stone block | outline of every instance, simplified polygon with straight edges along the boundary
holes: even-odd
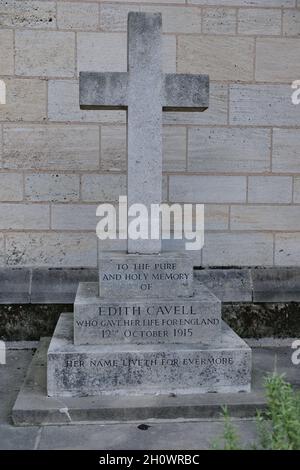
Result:
[[[288,229],[292,231],[300,231],[300,206],[274,205],[237,205],[231,208],[231,230],[253,230],[257,231],[261,230],[263,231],[267,230],[272,231],[286,231]]]
[[[275,265],[280,266],[300,266],[300,253],[299,249],[300,239],[300,233],[283,233],[281,234],[275,234]]]
[[[156,344],[162,343],[166,344],[173,343],[209,343],[221,333],[221,303],[205,286],[198,286],[196,294],[192,297],[185,299],[170,299],[167,295],[165,299],[157,299],[156,297],[138,300],[114,300],[99,297],[99,288],[98,283],[80,283],[77,293],[74,306],[74,344]]]
[[[16,55],[15,53],[16,72],[18,75],[29,76],[64,77],[73,77],[75,72],[75,34],[71,32],[45,31],[16,31],[15,36],[15,45]]]
[[[295,0],[188,0],[189,5],[190,4],[213,5],[231,6],[240,7],[273,7],[277,8],[282,7],[295,7]]]
[[[10,268],[4,267],[0,269],[0,283],[1,287],[0,296],[0,304],[7,304],[26,303],[30,302],[30,291],[31,273],[29,269]]]
[[[36,204],[28,204],[0,203],[0,229],[9,230],[25,230],[30,229],[37,230],[50,229],[50,209],[48,205]]]
[[[274,38],[258,38],[256,45],[256,56],[255,79],[258,81],[281,82],[286,82],[290,83],[300,76],[299,52],[300,46],[300,39]]]
[[[163,143],[162,141],[163,148],[163,171],[185,171],[186,167],[186,128],[177,126],[175,127],[167,126],[163,126]]]
[[[23,233],[11,233],[6,236],[6,257],[8,266],[26,266],[67,267],[97,267],[97,239],[94,234],[84,233],[66,233],[44,232],[35,233],[25,232]]]
[[[163,123],[166,124],[191,125],[198,125],[227,124],[227,116],[228,112],[227,108],[228,98],[228,86],[223,84],[210,83],[209,98],[209,108],[203,113],[187,112],[171,112],[163,113]]]
[[[274,268],[265,269],[261,268],[252,269],[251,274],[253,286],[253,302],[270,302],[274,303],[281,302],[299,302],[300,298],[300,273],[299,268],[283,268],[285,267],[278,268],[274,267]]]
[[[236,10],[228,8],[203,8],[203,23],[202,32],[206,34],[230,34],[235,35],[236,29]]]
[[[230,124],[239,125],[268,126],[291,126],[300,125],[300,119],[299,108],[293,104],[291,98],[292,90],[290,86],[284,85],[275,85],[269,84],[267,85],[230,85],[230,107],[229,114]]]
[[[251,377],[251,349],[230,328],[224,325],[221,337],[212,346],[196,344],[117,345],[88,345],[74,346],[72,339],[73,335],[73,317],[69,314],[62,314],[59,320],[48,350],[47,359],[47,387],[49,396],[77,396],[110,394],[114,395],[127,394],[142,395],[162,393],[195,392],[201,393],[210,392],[249,392]]]
[[[105,171],[126,171],[127,165],[126,138],[126,126],[101,126],[101,169]]]
[[[25,175],[25,199],[32,201],[70,202],[78,200],[80,187],[79,180],[79,175],[75,175],[58,173],[34,173]]]
[[[33,170],[34,169],[45,169],[57,171],[62,170],[95,170],[99,168],[99,128],[96,126],[55,126],[38,125],[34,126],[14,127],[8,126],[4,126],[3,133],[3,167],[10,169],[16,168]]]
[[[178,74],[173,74],[167,73],[164,78],[164,86],[163,109],[170,111],[203,111],[208,108],[209,98],[209,79],[208,75]]]
[[[171,202],[192,203],[223,203],[246,202],[246,177],[242,176],[225,176],[179,175],[169,176],[169,199]]]
[[[215,267],[220,266],[236,267],[245,266],[256,266],[260,265],[269,266],[273,266],[273,235],[270,233],[238,233],[234,232],[230,233],[219,233],[207,232],[205,236],[205,243],[202,252],[203,262],[203,266]]]
[[[248,181],[248,203],[290,203],[292,200],[292,188],[293,184],[292,177],[288,176],[249,176]]]
[[[88,202],[114,202],[118,201],[120,195],[126,195],[126,175],[122,174],[111,175],[103,174],[87,174],[81,176],[81,182],[82,200]]]
[[[196,285],[195,290],[198,291],[198,282],[203,284],[223,302],[252,302],[252,283],[250,269],[208,269],[194,270],[194,277]]]
[[[278,9],[271,10],[270,8],[266,9],[259,8],[259,9],[254,8],[252,9],[240,9],[238,13],[238,34],[255,35],[274,35],[281,36],[281,11]]]
[[[17,201],[21,201],[23,198],[23,175],[20,173],[0,173],[0,201],[8,202]]]
[[[209,74],[211,80],[244,80],[248,81],[253,79],[254,43],[254,39],[250,38],[232,37],[197,36],[191,35],[178,35],[178,72],[183,73],[204,73]]]
[[[6,102],[5,106],[0,106],[0,121],[41,121],[45,120],[47,115],[46,104],[46,81],[37,79],[5,79],[6,89]]]
[[[86,122],[109,123],[126,123],[126,111],[98,110],[86,110],[80,109],[79,102],[79,84],[78,80],[49,80],[48,85],[48,116],[50,121],[71,121]]]
[[[300,141],[300,130],[296,129],[274,129],[273,134],[273,146],[272,167],[273,171],[284,173],[299,173],[300,171],[299,149]],[[299,109],[298,106],[293,105],[293,107]]]
[[[14,61],[13,30],[0,30],[0,55],[1,59],[0,66],[0,75],[14,75]]]
[[[294,177],[294,202],[296,203],[300,203],[300,177]]]
[[[217,128],[192,128],[188,130],[188,170],[194,172],[226,172],[230,173],[251,172],[264,172],[270,169],[270,156],[271,134],[269,129]]]
[[[292,9],[294,10],[284,10],[283,13],[283,35],[286,36],[300,36],[300,10]]]
[[[99,22],[99,5],[95,3],[90,3],[86,2],[82,3],[69,3],[59,2],[57,5],[57,24],[59,29],[82,30],[97,30]]]
[[[36,28],[41,29],[56,29],[56,3],[53,1],[38,1],[24,0],[20,1],[16,0],[2,1],[0,7],[0,26],[16,28],[25,28],[32,29]]]
[[[44,304],[61,303],[61,304],[74,303],[79,282],[94,282],[98,280],[98,273],[96,269],[69,268],[65,269],[45,268],[37,268],[32,270],[31,293],[30,302],[38,304],[40,303]]]
[[[193,295],[193,267],[185,253],[176,253],[172,252],[155,255],[147,254],[143,255],[122,253],[109,252],[107,253],[101,253],[99,270],[100,296],[107,298],[120,298],[124,299],[139,298],[159,298],[188,297]]]
[[[89,230],[94,232],[96,230],[96,226],[99,220],[96,216],[97,205],[87,204],[56,204],[51,206],[51,228],[54,230]]]

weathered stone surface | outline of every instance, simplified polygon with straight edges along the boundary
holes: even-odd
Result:
[[[58,2],[57,7],[57,24],[59,29],[82,30],[97,30],[99,21],[98,19],[99,11],[99,5],[95,3],[70,3]]]
[[[24,0],[20,1],[16,0],[10,0],[8,1],[1,1],[0,6],[0,26],[23,28],[28,28],[32,29],[36,28],[41,29],[56,29],[56,5],[54,1],[40,1]]]
[[[221,333],[221,303],[205,286],[198,286],[197,293],[194,297],[183,299],[157,299],[156,297],[138,300],[131,299],[117,302],[113,300],[99,297],[99,287],[97,283],[80,283],[77,293],[74,306],[74,344],[125,344],[194,343],[209,343]]]
[[[284,10],[283,13],[283,35],[286,36],[300,36],[300,10],[292,9],[294,10]],[[299,3],[298,6],[300,6]]]
[[[260,265],[269,266],[273,266],[273,235],[270,233],[238,233],[234,232],[230,233],[211,233],[207,232],[205,238],[205,242],[203,250],[203,266],[227,266],[231,267],[250,266],[256,266]]]
[[[128,102],[128,72],[80,72],[79,79],[80,77],[79,86],[79,97],[80,107],[83,109],[95,108],[100,107],[120,109],[126,109]]]
[[[76,80],[49,80],[48,85],[48,116],[51,121],[71,121],[86,122],[109,123],[126,123],[126,115],[125,111],[87,110],[80,109],[79,102],[79,82]]]
[[[127,43],[126,34],[122,33],[85,33],[81,32],[77,34],[78,40],[78,44],[77,67],[78,71],[111,72],[111,71],[120,72],[125,72],[127,69],[126,51]],[[165,72],[172,73],[176,72],[176,38],[172,35],[162,37],[162,41],[163,51],[163,68]]]
[[[126,132],[127,134],[126,126],[101,126],[101,169],[105,171],[126,171],[127,167],[127,147]]]
[[[300,238],[300,233],[284,233],[282,234],[275,234],[275,265],[280,266],[300,266],[300,254],[299,250]]]
[[[18,75],[29,76],[66,77],[73,77],[75,72],[75,34],[70,32],[46,31],[29,31],[16,31],[15,36],[15,47],[16,53],[15,57],[16,67],[16,72]]]
[[[204,211],[204,222],[206,230],[218,230],[227,229],[229,225],[229,206],[225,205],[205,204]]]
[[[68,314],[62,314],[49,347],[47,357],[47,387],[49,396],[75,396],[131,393],[135,395],[170,392],[176,393],[184,391],[201,393],[208,392],[231,392],[250,391],[251,357],[251,349],[230,328],[224,325],[221,337],[211,346],[195,344],[183,345],[136,345],[74,346],[72,340],[73,333],[72,316]]]
[[[186,112],[168,112],[163,114],[163,124],[195,125],[202,124],[206,125],[219,124],[227,124],[228,85],[210,83],[209,98],[209,108],[204,113]]]
[[[186,128],[177,126],[175,127],[168,126],[164,126],[163,129],[162,141],[163,151],[163,171],[178,171],[186,169],[186,139],[187,135]]]
[[[291,99],[292,89],[286,85],[230,85],[230,107],[229,114],[230,124],[241,125],[276,126],[294,126],[300,124],[300,118],[299,107],[294,105]]]
[[[255,230],[286,231],[287,227],[291,230],[298,231],[300,230],[300,206],[274,205],[237,205],[231,208],[231,226],[232,230]]]
[[[193,276],[193,268],[186,254],[170,252],[157,255],[145,255],[109,252],[101,253],[99,269],[100,296],[107,298],[122,298],[126,299],[139,298],[168,298],[189,296],[193,295],[193,288],[192,284]]]
[[[300,75],[299,53],[300,45],[300,39],[274,38],[266,38],[262,39],[258,38],[256,44],[256,67],[255,78],[259,81],[282,82],[291,82]],[[281,60],[277,60],[279,56]]]
[[[248,203],[290,203],[292,200],[292,191],[293,181],[292,177],[286,176],[249,176],[248,181]]]
[[[0,303],[28,303],[30,300],[30,284],[31,274],[29,269],[24,269],[0,268],[0,283],[1,287],[0,296]]]
[[[8,266],[31,266],[35,265],[53,267],[97,267],[97,240],[95,234],[81,233],[57,233],[53,232],[31,233],[23,233],[12,233],[7,235],[6,240],[6,261]]]
[[[33,126],[18,127],[4,126],[3,133],[3,168],[37,169],[62,170],[94,170],[99,168],[99,130],[97,126],[49,126],[37,125]]]
[[[289,302],[294,301],[299,302],[300,294],[300,273],[298,268],[278,268],[274,267],[266,270],[262,268],[252,269],[251,273],[253,285],[253,302]]]
[[[49,229],[50,225],[50,209],[48,205],[34,204],[36,205],[26,204],[2,203],[0,206],[0,229],[9,230],[22,230],[31,229],[36,230]]]
[[[246,178],[243,176],[200,176],[192,175],[188,176],[182,175],[169,176],[169,198],[171,202],[194,203],[218,203],[241,202],[246,202]]]
[[[278,7],[276,8],[283,7],[295,7],[295,0],[188,0],[188,3],[192,4],[211,5],[233,6],[246,7]]]
[[[270,155],[271,135],[270,130],[266,129],[221,128],[192,128],[188,130],[188,170],[191,171],[240,173],[241,172],[263,172],[270,169]]]
[[[210,291],[214,293],[222,302],[252,302],[252,283],[250,270],[244,269],[202,269],[194,271],[195,285],[195,291],[198,292],[197,280],[201,283],[208,287]]]
[[[75,175],[58,173],[33,173],[25,176],[25,199],[32,201],[70,202],[79,200],[79,190],[80,188],[79,175]]]
[[[296,173],[300,172],[299,146],[300,142],[300,130],[296,129],[274,129],[273,136],[273,150],[272,167],[274,171],[285,173]],[[293,104],[294,108],[299,108],[294,105]]]
[[[88,202],[114,202],[118,201],[119,195],[126,195],[126,175],[112,175],[102,174],[104,175],[96,174],[88,174],[82,175],[81,182],[82,200]]]
[[[31,289],[31,303],[45,303],[49,304],[56,303],[74,303],[75,298],[78,287],[78,283],[83,282],[94,282],[98,280],[98,274],[96,269],[83,269],[79,268],[59,269],[38,268],[33,270],[32,274]]]
[[[281,35],[281,12],[279,9],[273,10],[269,8],[264,10],[265,9],[240,9],[238,13],[238,34],[257,35]]]
[[[23,179],[22,174],[14,173],[0,173],[0,201],[6,202],[17,201],[21,201],[23,198]]]
[[[86,230],[95,231],[98,220],[96,214],[97,205],[87,204],[54,204],[51,208],[51,228],[54,230]]]
[[[294,202],[296,203],[300,203],[300,177],[295,177],[294,180]]]
[[[100,9],[100,26],[102,30],[109,31],[126,31],[127,23],[127,15],[131,10],[146,12],[158,12],[162,13],[162,22],[163,32],[168,33],[201,33],[201,10],[194,8],[170,6],[170,7],[161,5],[157,6],[151,5],[133,6],[116,4],[110,3],[112,4],[101,4]]]
[[[208,107],[209,99],[209,79],[208,75],[178,74],[166,74],[164,78],[163,106],[165,110],[172,111],[176,110],[179,111],[203,111]]]
[[[13,30],[0,30],[0,54],[1,58],[0,67],[0,75],[12,75],[14,72],[14,58],[13,35]]]
[[[6,102],[5,106],[0,106],[0,121],[42,121],[46,119],[47,112],[46,109],[46,81],[35,79],[5,79],[6,89]]]
[[[230,37],[212,37],[185,35],[187,36],[180,35],[178,38],[178,71],[181,73],[205,73],[209,74],[212,80],[253,80],[254,41],[252,38]]]
[[[235,34],[236,28],[236,13],[235,9],[223,8],[204,8],[203,11],[203,23],[202,32],[206,34]]]
[[[0,266],[6,264],[5,252],[3,251],[5,250],[4,243],[4,235],[2,234],[0,234]]]
[[[162,200],[162,186],[161,182],[162,168],[162,112],[163,94],[162,57],[162,39],[161,28],[162,20],[160,14],[152,14],[130,13],[128,17],[128,71],[130,78],[128,83],[127,142],[128,157],[127,170],[127,186],[128,206],[138,203],[143,204],[149,210],[152,204],[160,204]],[[158,253],[161,248],[161,240],[132,240],[128,237],[128,253]]]

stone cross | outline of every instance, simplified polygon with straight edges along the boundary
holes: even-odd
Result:
[[[106,72],[102,73],[88,72],[80,72],[80,107],[87,109],[127,109],[127,153],[128,157],[127,176],[128,207],[135,203],[141,203],[145,205],[150,213],[151,204],[160,204],[162,200],[162,111],[203,111],[208,108],[209,85],[208,75],[169,74],[162,74],[162,19],[160,13],[152,13],[130,12],[128,16],[128,72]],[[128,238],[128,252],[145,254],[152,253],[159,253],[161,249],[161,239],[155,240],[132,240]]]

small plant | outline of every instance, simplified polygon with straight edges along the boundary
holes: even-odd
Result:
[[[253,444],[252,448],[270,450],[300,450],[300,394],[293,391],[291,384],[284,380],[284,376],[273,373],[265,379],[265,386],[267,401],[267,409],[263,414],[257,411],[256,420],[257,426],[258,442]],[[241,449],[237,428],[232,423],[226,407],[222,408],[222,414],[224,421],[224,430],[221,439],[224,444],[223,450],[234,450]],[[220,448],[220,447],[213,443],[213,448]]]

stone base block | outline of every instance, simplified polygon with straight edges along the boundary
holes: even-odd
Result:
[[[168,298],[193,295],[192,289],[193,285],[193,265],[188,256],[184,253],[171,252],[151,255],[131,254],[120,252],[106,252],[101,254],[99,273],[100,291],[101,297],[110,298],[118,298],[125,299],[155,297]]]
[[[62,314],[59,320],[47,354],[47,387],[49,396],[89,396],[106,394],[137,395],[169,393],[244,392],[250,391],[251,371],[251,349],[227,325],[223,324],[221,337],[210,346],[206,346],[198,344],[184,344],[127,345],[79,346],[73,344],[73,314]]]
[[[199,285],[195,297],[172,299],[168,298],[162,299],[151,298],[147,299],[116,301],[99,297],[98,283],[80,283],[78,289],[74,306],[74,344],[117,344],[122,343],[145,344],[168,343],[208,343],[221,333],[221,303],[206,287]]]

